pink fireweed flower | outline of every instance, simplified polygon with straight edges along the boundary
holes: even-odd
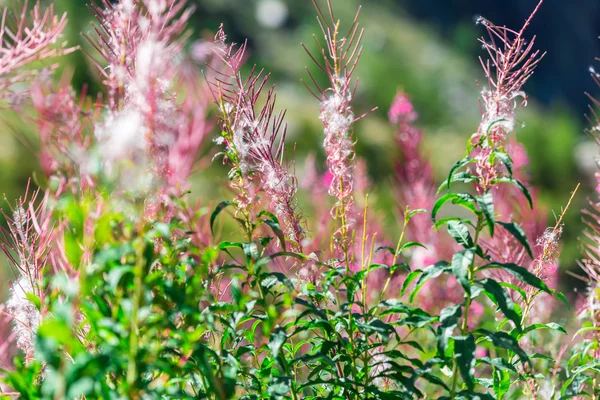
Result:
[[[311,194],[312,202],[315,206],[312,211],[317,222],[315,232],[305,240],[304,250],[308,253],[312,253],[316,260],[322,253],[322,249],[332,246],[331,240],[332,224],[330,210],[321,206],[327,199],[328,191],[331,180],[331,173],[327,171],[321,173],[317,170],[315,157],[313,153],[305,160],[305,171],[301,186]],[[387,248],[392,247],[392,242],[382,235],[382,217],[371,211],[367,216],[367,224],[356,224],[353,233],[354,240],[349,241],[348,250],[349,259],[348,266],[353,271],[359,271],[372,263],[391,265],[394,257],[387,251],[371,252],[382,247]],[[353,185],[359,198],[365,197],[372,189],[372,182],[367,173],[367,166],[365,160],[357,159]],[[383,271],[376,271],[370,275],[367,285],[369,289],[369,300],[378,296],[382,290],[388,275]],[[299,272],[302,278],[314,279],[319,269],[317,264],[310,262]],[[362,207],[354,202],[351,212],[355,215],[364,215],[366,206]]]
[[[354,166],[352,162],[355,156],[353,140],[351,136],[351,130],[354,119],[354,114],[350,105],[352,94],[348,88],[345,79],[338,77],[334,77],[333,86],[322,101],[320,118],[325,128],[324,150],[327,156],[327,164],[332,176],[329,194],[337,199],[336,208],[348,208],[352,206],[353,200],[353,172]]]
[[[0,248],[11,262],[16,279],[11,285],[10,296],[6,304],[6,314],[12,321],[16,346],[25,353],[26,360],[32,360],[34,351],[35,335],[43,316],[43,310],[39,310],[28,297],[29,293],[43,301],[46,292],[43,286],[43,268],[48,264],[48,257],[55,237],[54,226],[51,219],[52,211],[49,207],[49,196],[47,192],[36,207],[40,191],[36,190],[29,199],[28,192],[18,200],[11,215],[3,212],[8,224],[8,229],[2,228],[0,232]]]
[[[324,147],[328,169],[332,176],[329,194],[337,200],[332,210],[333,218],[341,220],[341,225],[337,233],[338,237],[338,251],[348,257],[348,229],[354,225],[357,216],[352,213],[354,203],[353,186],[354,163],[355,153],[352,132],[354,122],[362,117],[356,117],[351,105],[356,89],[357,81],[353,80],[353,74],[360,58],[362,51],[361,43],[364,31],[358,23],[360,13],[359,9],[346,36],[340,30],[340,22],[334,18],[330,0],[327,1],[329,16],[325,16],[315,1],[314,4],[317,9],[319,22],[324,36],[325,46],[319,49],[320,61],[302,44],[305,50],[319,69],[329,77],[329,88],[322,89],[310,71],[306,69],[315,89],[314,91],[307,85],[308,90],[321,102],[320,118],[324,127]]]
[[[95,136],[102,159],[109,169],[121,160],[128,160],[145,169],[152,184],[157,181],[163,182],[167,187],[178,188],[185,186],[195,163],[199,148],[210,127],[207,117],[207,89],[192,72],[188,64],[183,62],[181,54],[186,36],[186,25],[194,8],[186,6],[186,0],[129,0],[115,4],[102,0],[102,7],[94,4],[91,8],[100,24],[96,29],[96,37],[86,37],[105,61],[94,61],[103,75],[108,91],[108,112],[100,123],[96,124]],[[176,92],[180,89],[185,90],[184,100],[179,102]]]
[[[174,187],[186,183],[196,164],[200,148],[206,137],[214,126],[214,121],[208,118],[208,110],[210,103],[209,88],[200,78],[192,65],[187,64],[180,70],[181,76],[179,86],[185,88],[185,98],[179,106],[178,115],[179,120],[177,125],[175,138],[169,147],[166,164],[167,174],[167,179],[169,186]]]
[[[408,95],[400,91],[393,102],[388,115],[391,124],[396,127],[396,143],[403,156],[402,161],[396,164],[396,177],[400,201],[398,205],[398,210],[403,213],[407,206],[412,210],[422,209],[431,210],[435,201],[436,187],[432,172],[431,164],[427,162],[420,149],[424,134],[413,123],[417,121],[418,116]],[[411,265],[417,268],[423,268],[435,262],[444,254],[450,256],[452,248],[444,245],[434,233],[430,217],[424,213],[415,215],[411,220],[407,228],[407,235],[410,240],[425,244],[428,248],[415,248],[411,254]]]
[[[480,57],[481,64],[488,81],[488,86],[481,91],[482,109],[482,119],[478,131],[478,139],[485,138],[484,146],[489,146],[493,148],[502,147],[508,135],[514,130],[516,121],[515,114],[517,99],[522,98],[526,105],[526,95],[521,89],[531,75],[544,54],[540,54],[540,50],[534,50],[535,36],[528,42],[523,36],[533,17],[538,12],[543,0],[537,6],[519,31],[515,31],[504,26],[498,26],[479,16],[475,22],[484,26],[490,39],[481,38],[480,41],[489,58],[485,61]]]
[[[431,164],[427,162],[420,149],[424,134],[415,125],[418,115],[408,95],[400,91],[394,100],[388,113],[389,121],[396,129],[396,143],[403,156],[403,161],[396,163],[396,177],[399,201],[398,208],[399,212],[403,213],[408,205],[409,210],[423,209],[431,210],[434,204],[437,187],[432,172]],[[452,241],[445,237],[435,234],[429,214],[421,213],[413,216],[407,227],[406,234],[408,240],[424,244],[427,248],[415,247],[406,254],[409,258],[408,262],[412,268],[423,269],[441,259],[451,257],[455,246]],[[429,311],[440,310],[449,304],[460,301],[461,297],[458,282],[450,277],[441,277],[436,280],[427,283],[419,293],[419,301],[422,307]]]
[[[583,244],[585,253],[584,254],[585,258],[578,263],[587,276],[587,281],[588,285],[585,302],[581,308],[581,316],[592,322],[594,327],[600,327],[600,215],[600,203],[596,203],[590,202],[591,210],[586,210],[582,211],[587,215],[586,222],[587,228],[584,233],[585,241]]]
[[[58,43],[67,22],[66,13],[59,17],[55,15],[53,4],[43,11],[38,1],[28,13],[28,0],[19,5],[18,15],[11,13],[8,8],[4,8],[0,25],[0,47],[2,51],[0,58],[0,96],[5,97],[15,95],[10,90],[11,85],[30,80],[38,73],[32,69],[25,71],[20,68],[34,61],[72,52],[76,48],[66,48],[66,43]]]
[[[12,365],[12,360],[14,356],[14,344],[15,332],[10,329],[11,321],[10,315],[7,313],[5,304],[0,304],[0,369],[9,369]],[[2,393],[3,387],[0,383],[0,393]]]
[[[48,176],[53,175],[65,181],[65,185],[61,185],[61,189],[68,185],[75,191],[95,186],[95,183],[86,166],[89,157],[88,152],[93,142],[93,128],[98,116],[99,101],[93,104],[86,97],[86,88],[77,96],[68,83],[69,77],[65,76],[56,87],[48,80],[37,79],[32,83],[31,92],[32,103],[36,113],[36,120],[41,147],[40,162],[43,170]]]
[[[418,114],[415,109],[410,99],[406,94],[399,90],[392,104],[388,113],[388,118],[392,125],[397,125],[402,123],[409,124],[417,120],[418,118]]]
[[[290,166],[284,161],[286,127],[284,122],[285,112],[275,113],[276,94],[273,88],[263,93],[270,76],[254,68],[246,79],[242,78],[240,71],[244,58],[245,44],[238,48],[233,44],[226,44],[226,35],[221,27],[215,38],[214,49],[216,58],[220,60],[224,66],[223,70],[219,70],[209,65],[214,73],[208,80],[214,99],[221,112],[221,126],[225,136],[217,142],[226,146],[227,154],[226,160],[233,166],[232,176],[237,177],[232,180],[232,187],[238,192],[237,207],[247,212],[258,190],[263,190],[269,199],[272,210],[282,224],[287,238],[294,250],[300,250],[305,234],[303,226],[303,219],[297,207],[296,196],[298,184]],[[258,103],[264,94],[264,105],[259,108]]]
[[[161,93],[170,80],[174,60],[183,47],[186,25],[194,8],[186,8],[186,0],[168,0],[164,1],[148,0],[124,0],[115,4],[107,0],[101,0],[101,5],[92,4],[90,8],[99,23],[94,36],[84,36],[106,62],[106,67],[99,61],[94,61],[102,74],[109,93],[108,103],[111,110],[116,111],[120,110],[126,97],[133,96],[128,91],[135,89],[144,91]],[[147,106],[152,107],[151,103],[158,100],[158,97],[147,99]]]

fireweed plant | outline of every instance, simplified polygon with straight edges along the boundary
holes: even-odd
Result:
[[[524,172],[528,154],[514,137],[520,123],[515,112],[528,99],[522,89],[543,56],[525,34],[532,17],[517,31],[477,18],[488,35],[480,40],[486,55],[481,61],[487,80],[481,88],[481,122],[467,142],[465,156],[452,167],[445,182],[436,182],[420,146],[424,134],[416,127],[418,115],[406,93],[399,93],[388,112],[403,159],[395,165],[400,237],[386,238],[367,194],[371,189],[364,162],[355,151],[355,122],[368,115],[354,109],[363,30],[359,24],[360,10],[348,25],[336,18],[332,1],[314,3],[322,32],[312,45],[303,46],[314,66],[307,71],[306,86],[320,105],[326,171],[319,171],[309,157],[304,180],[296,178],[293,151],[285,147],[285,112],[277,110],[275,89],[269,85],[269,74],[258,67],[246,67],[246,46],[228,42],[224,27],[194,52],[207,66],[200,75],[185,51],[191,7],[185,0],[100,0],[88,6],[97,21],[93,31],[84,35],[91,60],[105,84],[105,95],[94,99],[72,89],[67,75],[55,81],[45,60],[75,50],[60,41],[67,20],[37,6],[4,11],[0,31],[0,90],[12,106],[22,106],[29,98],[39,137],[40,164],[47,177],[30,183],[24,196],[2,208],[7,223],[0,236],[0,244],[15,273],[7,302],[0,309],[0,395],[5,398],[42,399],[200,398],[205,399],[546,399],[598,397],[600,306],[597,203],[593,202],[584,267],[590,287],[581,315],[582,327],[572,341],[562,326],[550,321],[554,306],[567,301],[556,289],[563,212],[549,225]],[[232,196],[216,205],[190,201],[190,175],[201,172],[211,158],[229,167],[227,186]],[[303,213],[295,197],[300,189],[309,191],[318,208],[310,219]]]

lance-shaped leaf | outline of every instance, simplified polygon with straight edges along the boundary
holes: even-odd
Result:
[[[492,269],[502,269],[511,274],[517,278],[521,281],[527,284],[550,294],[553,294],[553,290],[549,289],[545,282],[524,268],[511,263],[491,263],[487,265],[482,267],[481,270]]]
[[[450,201],[452,202],[452,204],[461,206],[471,211],[476,214],[478,214],[478,211],[475,206],[475,200],[473,196],[469,194],[465,193],[448,193],[437,200],[432,209],[432,219],[435,224],[436,217],[439,211],[443,205]]]
[[[475,365],[475,358],[474,354],[476,348],[474,336],[470,335],[454,337],[454,352],[459,369],[464,382],[469,390],[473,390],[475,385],[474,375]]]
[[[495,235],[494,234],[494,215],[495,211],[494,210],[493,196],[491,193],[487,193],[482,196],[477,196],[476,200],[479,206],[485,217],[489,230],[491,236]]]
[[[469,276],[469,269],[473,262],[477,250],[473,248],[469,248],[454,254],[452,258],[452,265],[451,263],[452,272],[456,277],[458,281],[464,289],[467,294],[471,295],[471,284]]]
[[[472,239],[468,229],[462,222],[453,220],[449,221],[447,225],[449,234],[461,245],[466,248],[469,248],[473,246],[473,239]]]
[[[448,188],[449,190],[452,178],[452,177],[457,170],[468,164],[476,161],[475,159],[468,156],[460,160],[450,169],[447,181],[448,183]]]
[[[441,310],[439,319],[440,323],[437,332],[438,353],[440,357],[446,357],[450,356],[446,352],[448,345],[448,339],[452,336],[454,329],[458,326],[459,319],[462,315],[462,303],[460,304],[451,306]]]
[[[522,316],[515,307],[515,305],[510,296],[503,287],[498,284],[499,283],[492,279],[485,279],[478,282],[484,287],[484,292],[498,307],[504,314],[508,318],[514,323],[519,332],[521,329],[521,322]]]
[[[502,331],[498,332],[491,332],[487,330],[483,329],[478,329],[476,332],[482,335],[494,344],[495,347],[502,348],[513,352],[518,355],[522,363],[526,362],[532,364],[527,354],[519,345],[518,341],[514,337],[507,333]]]
[[[416,296],[418,292],[427,281],[431,279],[435,278],[439,276],[445,272],[449,272],[451,267],[449,263],[445,261],[441,261],[437,263],[432,265],[431,265],[424,269],[411,294],[410,298],[410,302],[412,302]]]
[[[210,219],[210,226],[211,232],[214,236],[214,231],[213,229],[214,223],[218,215],[226,208],[232,204],[230,201],[224,201],[220,203],[219,203],[212,213]]]
[[[523,229],[517,224],[513,222],[511,223],[506,223],[498,221],[497,223],[505,229],[512,235],[524,246],[528,253],[531,258],[533,258],[533,254],[527,237]]]

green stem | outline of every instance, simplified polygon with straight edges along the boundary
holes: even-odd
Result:
[[[136,263],[134,269],[134,291],[132,300],[133,306],[131,318],[131,324],[132,324],[129,342],[130,351],[129,351],[127,375],[127,382],[131,398],[137,398],[139,394],[135,390],[135,385],[137,378],[137,367],[136,360],[138,349],[139,328],[138,323],[138,314],[142,296],[142,292],[144,269],[144,243],[142,235],[144,229],[140,229],[140,242],[136,251]]]
[[[463,336],[468,333],[468,321],[469,317],[470,307],[472,303],[471,295],[469,293],[465,293],[466,297],[465,302],[465,310],[463,319],[461,325],[460,331]],[[453,370],[453,379],[450,398],[451,400],[455,399],[458,383],[458,364],[455,359]],[[478,222],[475,231],[475,235],[473,243],[473,247],[477,248],[480,235],[484,225],[481,217],[478,217]],[[468,275],[469,281],[472,285],[473,281],[475,265],[475,257],[473,257],[473,260],[470,265],[468,271]]]

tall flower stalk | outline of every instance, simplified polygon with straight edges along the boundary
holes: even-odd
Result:
[[[349,266],[348,255],[350,244],[349,230],[356,221],[356,216],[351,212],[354,201],[354,164],[355,155],[353,133],[353,125],[357,119],[351,104],[356,91],[357,83],[353,76],[362,52],[361,44],[364,31],[359,25],[360,7],[346,35],[341,30],[341,22],[335,18],[330,0],[327,0],[328,15],[325,15],[315,0],[312,1],[318,13],[318,20],[324,36],[324,46],[315,38],[320,53],[315,57],[304,44],[303,47],[319,69],[327,75],[330,86],[324,89],[320,87],[312,73],[307,69],[315,90],[308,88],[321,104],[320,120],[323,124],[325,137],[323,144],[328,168],[332,176],[329,193],[336,201],[331,213],[339,222],[337,246],[345,260],[346,265]]]
[[[8,229],[1,228],[0,233],[0,248],[11,262],[16,279],[12,284],[10,294],[3,317],[7,317],[12,321],[15,341],[17,347],[24,352],[28,361],[33,359],[36,332],[46,311],[41,308],[46,294],[46,289],[44,285],[44,271],[48,267],[49,257],[55,238],[54,224],[52,220],[52,211],[49,207],[49,193],[43,194],[37,190],[20,198],[10,213],[2,211],[8,225]]]
[[[30,11],[28,5],[29,1],[25,0],[24,2],[18,1],[16,9],[17,13],[11,13],[8,7],[3,9],[0,25],[0,92],[2,97],[8,97],[17,95],[14,91],[10,90],[12,85],[29,81],[40,71],[32,70],[24,70],[23,67],[35,61],[66,54],[75,50],[75,48],[67,48],[65,41],[61,42],[61,35],[67,23],[66,13],[59,16],[55,14],[53,5],[43,9],[38,1]]]
[[[477,162],[475,168],[476,174],[482,178],[480,184],[480,191],[485,192],[492,186],[495,179],[499,178],[502,173],[493,167],[493,152],[497,149],[502,150],[509,136],[513,132],[518,121],[515,114],[518,100],[522,99],[522,105],[527,105],[527,96],[522,90],[523,86],[532,75],[536,67],[545,54],[535,48],[535,35],[528,41],[524,35],[533,18],[543,3],[541,0],[530,16],[518,32],[504,26],[497,26],[485,18],[479,17],[475,21],[486,29],[488,37],[483,37],[479,40],[488,55],[487,59],[480,57],[480,61],[487,79],[487,87],[482,88],[480,105],[482,113],[481,121],[477,133],[472,137],[473,155]]]
[[[98,20],[94,35],[86,35],[88,40],[103,60],[94,61],[101,72],[108,90],[108,108],[103,120],[96,125],[95,136],[103,160],[109,168],[121,158],[128,158],[140,166],[146,164],[154,179],[165,181],[167,186],[176,187],[186,182],[198,152],[199,147],[210,125],[206,123],[207,102],[193,93],[185,96],[183,102],[178,100],[176,90],[187,86],[188,90],[198,89],[202,94],[202,86],[191,79],[182,60],[178,58],[187,37],[186,25],[193,10],[184,0],[125,0],[115,4],[102,0],[101,6],[94,3],[90,8]]]
[[[293,250],[301,250],[305,232],[303,226],[303,220],[296,204],[297,180],[291,169],[291,165],[285,161],[285,148],[286,126],[284,121],[285,111],[275,112],[276,94],[274,88],[265,90],[270,75],[258,70],[254,67],[247,77],[243,78],[240,69],[243,64],[246,45],[238,47],[234,44],[227,44],[222,26],[216,36],[214,46],[216,57],[224,64],[222,70],[211,68],[211,75],[208,80],[215,102],[220,109],[222,134],[217,140],[217,144],[223,144],[225,148],[225,159],[232,167],[230,174],[232,188],[237,192],[236,209],[243,216],[247,236],[251,239],[254,229],[251,219],[252,203],[256,201],[258,192],[263,190],[275,214],[282,224],[287,239]]]

